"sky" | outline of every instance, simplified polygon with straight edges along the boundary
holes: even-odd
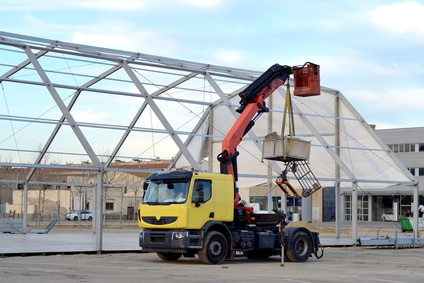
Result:
[[[407,127],[423,127],[424,93],[424,26],[424,1],[361,0],[357,1],[337,0],[330,1],[300,0],[296,1],[276,0],[123,0],[119,1],[77,0],[72,1],[42,0],[0,0],[0,30],[8,32],[50,39],[138,52],[155,55],[258,71],[264,71],[275,63],[293,66],[309,61],[321,65],[321,85],[340,91],[365,119],[368,123],[376,125],[377,129]]]
[[[92,0],[59,1],[47,0],[32,1],[16,0],[1,0],[0,5],[0,30],[50,39],[107,47],[187,60],[254,70],[263,71],[273,64],[298,65],[310,61],[321,65],[321,85],[341,91],[369,124],[376,124],[377,128],[391,128],[424,126],[421,113],[424,108],[424,57],[422,53],[424,46],[424,1],[337,1],[231,0],[145,0],[102,1]]]

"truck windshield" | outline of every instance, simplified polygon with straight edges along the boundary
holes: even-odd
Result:
[[[144,201],[145,204],[162,204],[185,203],[187,199],[188,192],[190,183],[189,179],[180,180],[154,180],[150,182],[145,194]]]

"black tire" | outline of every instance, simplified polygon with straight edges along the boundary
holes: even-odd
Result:
[[[181,253],[164,253],[158,252],[157,254],[159,257],[160,258],[165,261],[175,261],[179,259],[182,255]]]
[[[78,221],[78,216],[75,216],[74,219],[74,221]]]
[[[226,257],[228,250],[228,244],[226,239],[221,233],[214,231],[207,233],[205,239],[204,244],[204,248],[198,251],[198,255],[201,262],[208,264],[218,264],[222,262]]]
[[[312,243],[311,239],[309,235],[302,231],[300,231],[295,233],[289,244],[288,248],[285,253],[286,256],[289,261],[296,262],[306,262],[311,255],[312,249]]]
[[[92,221],[92,217],[90,217],[92,216],[88,217],[88,221]]]
[[[243,254],[249,259],[266,259],[275,254],[274,250],[250,250],[248,251],[244,251]]]
[[[383,215],[382,220],[384,223],[386,220],[386,219]]]

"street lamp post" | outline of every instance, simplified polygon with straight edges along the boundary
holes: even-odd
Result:
[[[140,162],[142,162],[142,159],[140,158],[134,158],[131,160],[139,162],[138,163],[138,169],[140,169]]]

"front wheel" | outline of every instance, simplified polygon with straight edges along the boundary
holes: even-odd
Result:
[[[74,221],[78,221],[78,217],[76,215],[74,218]]]
[[[88,221],[92,221],[92,217],[90,217],[92,216],[88,217]]]
[[[179,259],[182,255],[181,253],[166,253],[158,252],[157,254],[159,257],[160,258],[165,261],[175,261]]]
[[[300,231],[300,232],[295,233],[293,238],[290,242],[288,248],[285,253],[286,256],[290,261],[295,262],[304,262],[311,256],[312,248],[312,242],[310,236],[304,232]]]
[[[222,262],[226,257],[228,250],[228,244],[226,238],[220,233],[216,231],[212,231],[207,233],[205,239],[204,248],[198,251],[198,255],[201,262],[208,264],[218,264]]]

